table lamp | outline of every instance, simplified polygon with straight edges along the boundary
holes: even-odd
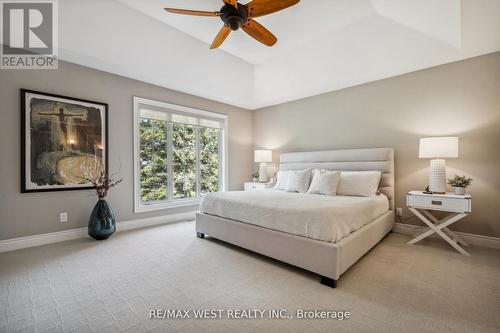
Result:
[[[259,182],[267,182],[267,167],[266,163],[268,163],[272,162],[272,151],[270,150],[255,150],[254,159],[255,163],[260,163],[259,172]]]
[[[443,158],[456,158],[459,156],[458,137],[431,137],[429,138],[421,138],[419,146],[419,158],[430,158],[429,185],[429,191],[435,193],[441,194],[446,193],[447,184],[446,177],[446,162]]]

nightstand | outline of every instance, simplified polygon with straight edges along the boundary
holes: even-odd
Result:
[[[271,188],[274,186],[274,183],[268,183],[250,182],[245,182],[244,185],[244,191],[252,191],[263,190]]]
[[[452,224],[455,223],[468,215],[471,211],[471,196],[467,194],[465,195],[456,195],[452,193],[442,194],[425,194],[421,191],[412,191],[407,194],[407,207],[421,220],[430,228],[418,235],[407,243],[412,245],[429,236],[435,233],[445,240],[460,253],[469,257],[469,255],[459,244],[466,246],[470,246],[460,237],[447,228]],[[440,220],[430,213],[436,211],[448,212],[451,214]]]

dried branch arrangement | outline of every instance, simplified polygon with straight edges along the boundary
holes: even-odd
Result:
[[[99,199],[105,198],[107,196],[109,189],[119,184],[124,179],[120,178],[117,178],[113,175],[108,175],[104,166],[101,159],[95,158],[90,160],[82,166],[83,178],[90,183],[95,190],[97,195],[98,195]]]

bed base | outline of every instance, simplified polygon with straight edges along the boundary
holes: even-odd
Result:
[[[392,229],[394,222],[394,211],[390,210],[384,214],[336,243],[331,243],[312,239],[241,222],[220,217],[201,213],[196,213],[196,232],[198,238],[204,238],[206,234],[212,237],[295,266],[315,273],[320,275],[322,284],[335,288],[338,280],[341,275],[375,245]]]

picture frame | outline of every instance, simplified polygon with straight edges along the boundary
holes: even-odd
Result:
[[[92,185],[84,180],[85,165],[99,159],[108,174],[108,104],[100,102],[26,89],[20,89],[21,103],[21,193],[82,190],[92,189]]]

